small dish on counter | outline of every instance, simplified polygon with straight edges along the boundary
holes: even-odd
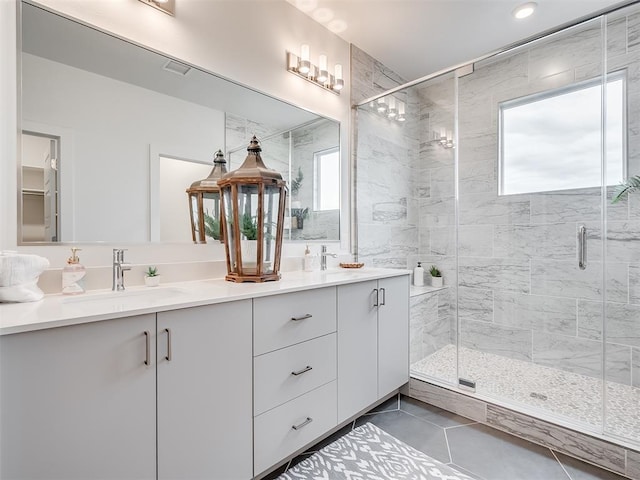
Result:
[[[342,262],[338,265],[342,268],[352,268],[350,269],[357,268],[362,268],[364,265],[365,264],[361,262],[357,263],[346,263]]]

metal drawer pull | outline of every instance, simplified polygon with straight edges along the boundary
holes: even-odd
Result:
[[[172,350],[171,335],[171,331],[169,328],[165,328],[165,330],[167,334],[167,353],[166,357],[165,357],[167,361],[171,361],[172,359]]]
[[[313,315],[308,313],[304,315],[299,317],[291,317],[291,320],[294,321],[299,321],[307,319],[312,318]]]
[[[386,305],[386,292],[385,288],[380,288],[380,290],[382,293],[382,302],[379,304],[382,306]]]
[[[291,374],[295,376],[297,376],[309,371],[313,369],[312,368],[311,366],[306,366],[305,368],[298,371],[292,371]]]
[[[374,307],[378,307],[379,305],[379,291],[376,287],[373,291],[375,294],[375,302],[373,305]]]
[[[146,365],[150,365],[150,335],[149,331],[144,331],[146,347],[146,351],[144,363]]]
[[[314,420],[310,417],[307,417],[306,420],[298,425],[293,425],[291,429],[298,430],[302,428],[312,422]]]

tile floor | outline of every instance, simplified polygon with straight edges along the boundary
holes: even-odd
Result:
[[[277,478],[279,474],[356,427],[366,422],[370,422],[397,438],[430,456],[478,480],[612,480],[625,478],[554,451],[504,433],[468,419],[399,394],[359,418],[265,478],[269,480]]]

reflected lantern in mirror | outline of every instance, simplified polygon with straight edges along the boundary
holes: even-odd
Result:
[[[192,238],[195,243],[206,243],[211,240],[224,241],[224,231],[221,221],[221,203],[220,188],[217,183],[223,175],[227,173],[226,162],[222,151],[218,150],[215,155],[214,166],[209,175],[204,179],[196,181],[186,190],[189,200],[189,208],[191,223]]]
[[[254,135],[247,148],[248,154],[240,168],[224,175],[218,182],[222,197],[222,224],[226,234],[224,239],[228,274],[226,280],[236,282],[260,282],[280,280],[279,274],[283,235],[284,217],[287,192],[286,183],[277,171],[267,168],[262,160],[260,143]]]

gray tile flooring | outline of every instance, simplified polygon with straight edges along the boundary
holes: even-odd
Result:
[[[625,478],[551,450],[499,431],[479,423],[399,394],[359,418],[265,478],[271,480],[289,468],[359,425],[370,422],[402,441],[432,457],[478,480],[612,480]]]

